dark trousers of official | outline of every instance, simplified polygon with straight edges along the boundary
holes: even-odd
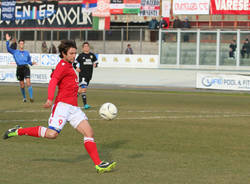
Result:
[[[157,31],[151,30],[150,33],[150,40],[151,42],[155,42],[156,40]]]

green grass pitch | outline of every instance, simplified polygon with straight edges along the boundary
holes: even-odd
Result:
[[[88,102],[93,108],[85,111],[94,130],[98,148],[101,159],[117,161],[117,167],[114,172],[98,175],[92,162],[84,148],[82,136],[67,124],[56,140],[50,140],[25,136],[12,138],[7,140],[0,139],[0,184],[6,183],[11,184],[93,184],[250,184],[250,95],[246,93],[234,93],[155,91],[137,89],[101,89],[89,88],[87,92]],[[0,85],[0,133],[2,134],[8,129],[18,124],[24,127],[36,126],[41,125],[46,127],[50,111],[42,108],[47,96],[47,87],[34,87],[35,103],[22,103],[19,87]],[[119,111],[117,119],[110,121],[102,120],[98,114],[99,107],[106,102],[115,103]],[[80,97],[78,104],[82,105]]]

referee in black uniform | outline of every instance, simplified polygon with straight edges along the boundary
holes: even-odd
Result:
[[[98,64],[97,58],[96,58],[95,54],[91,53],[90,50],[89,44],[88,42],[84,42],[82,46],[82,48],[83,52],[79,54],[77,58],[76,57],[76,61],[73,65],[77,72],[79,72],[79,89],[78,93],[81,94],[84,106],[82,107],[85,109],[89,109],[91,106],[87,104],[87,100],[86,96],[87,86],[88,86],[91,79],[92,79],[93,70],[94,66],[96,68]]]

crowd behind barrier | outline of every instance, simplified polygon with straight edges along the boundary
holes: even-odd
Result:
[[[204,30],[188,28],[190,29],[181,28],[175,29],[156,29],[152,30],[145,28],[138,29],[117,29],[106,31],[96,31],[92,30],[74,31],[69,30],[65,31],[49,30],[51,31],[22,31],[24,30],[11,31],[5,30],[1,32],[1,36],[0,53],[7,53],[3,35],[7,32],[13,35],[17,40],[21,38],[26,40],[26,49],[32,53],[57,53],[57,47],[62,39],[74,39],[78,48],[78,53],[81,52],[81,44],[85,41],[89,41],[91,44],[91,50],[96,53],[101,54],[125,54],[128,45],[132,46],[132,53],[136,55],[160,55],[160,64],[163,66],[167,65],[184,66],[188,65],[195,66],[250,66],[249,56],[250,52],[250,48],[249,44],[245,43],[250,37],[250,31],[238,30]],[[150,40],[152,31],[157,32],[155,41]],[[232,53],[230,46],[230,41],[235,40],[235,47]]]

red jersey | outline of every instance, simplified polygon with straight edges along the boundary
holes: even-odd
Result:
[[[54,103],[63,102],[74,106],[78,106],[77,102],[78,84],[78,78],[73,68],[72,63],[67,62],[63,60],[61,60],[57,65],[51,76],[51,79],[49,83],[48,90],[48,99],[52,101],[53,101],[55,89],[58,84],[58,91],[57,96]]]

